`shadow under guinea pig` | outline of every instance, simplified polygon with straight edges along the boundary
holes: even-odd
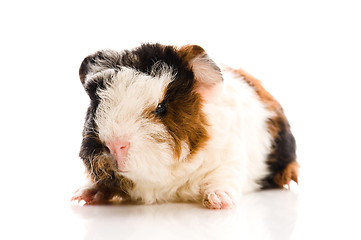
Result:
[[[202,207],[198,204],[186,203],[173,203],[150,205],[143,205],[128,203],[117,205],[89,206],[82,207],[74,206],[73,211],[84,220],[85,228],[85,239],[186,239],[274,239],[281,240],[290,238],[296,223],[297,215],[298,195],[291,191],[273,190],[245,194],[236,209],[228,210],[210,210]]]

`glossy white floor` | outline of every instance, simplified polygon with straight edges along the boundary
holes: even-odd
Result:
[[[0,104],[1,148],[0,239],[277,239],[361,239],[360,175],[361,159],[359,149],[361,132],[360,102],[361,59],[360,8],[355,1],[265,1],[226,1],[205,3],[185,0],[175,7],[170,5],[169,1],[119,2],[102,1],[100,5],[85,1],[58,1],[30,1],[14,1],[0,4],[0,18],[2,33],[0,48],[1,84]],[[302,167],[299,186],[291,186],[292,191],[265,191],[245,195],[235,210],[212,211],[195,204],[178,203],[147,206],[135,205],[76,207],[70,205],[69,198],[83,181],[81,160],[77,157],[80,145],[83,120],[88,103],[88,99],[78,79],[77,72],[80,63],[85,56],[98,49],[111,48],[118,50],[135,46],[146,41],[174,44],[198,44],[204,47],[215,60],[235,67],[240,66],[262,80],[267,89],[283,104],[297,140],[299,161]]]
[[[327,192],[321,185],[317,189],[307,190],[302,187],[298,188],[298,192],[292,191],[264,191],[246,195],[235,210],[208,210],[196,204],[176,203],[147,206],[143,205],[95,206],[79,207],[69,206],[66,198],[62,197],[63,192],[54,193],[56,191],[46,188],[41,193],[34,191],[20,191],[16,197],[12,196],[13,202],[2,204],[2,210],[3,226],[0,235],[1,239],[146,239],[273,239],[277,240],[288,239],[361,239],[360,220],[360,197],[355,194],[356,190],[344,192],[338,188],[333,192]]]

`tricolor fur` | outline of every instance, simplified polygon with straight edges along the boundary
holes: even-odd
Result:
[[[91,100],[89,108],[87,112],[80,155],[84,162],[90,179],[91,185],[78,191],[73,199],[91,204],[110,201],[114,196],[150,203],[172,201],[198,201],[210,208],[231,208],[243,193],[265,188],[276,187],[281,188],[291,180],[297,181],[298,169],[295,151],[295,141],[290,131],[290,127],[279,103],[264,89],[259,81],[241,70],[227,69],[221,71],[201,47],[193,45],[178,47],[155,44],[145,44],[131,51],[116,52],[111,50],[100,51],[85,58],[80,68],[80,79]]]

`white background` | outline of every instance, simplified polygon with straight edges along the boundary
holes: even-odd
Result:
[[[190,1],[93,1],[3,1],[0,5],[0,82],[1,139],[0,176],[1,239],[135,239],[147,237],[190,239],[237,239],[242,236],[248,239],[311,239],[334,237],[341,239],[361,239],[360,178],[361,160],[360,151],[361,15],[361,8],[356,1]],[[84,57],[95,51],[106,48],[120,50],[137,46],[142,42],[157,42],[174,45],[191,44],[201,45],[215,61],[235,67],[241,67],[263,81],[266,88],[281,102],[289,119],[298,144],[298,156],[302,168],[299,188],[294,186],[293,191],[276,191],[257,193],[245,197],[238,209],[231,211],[209,211],[192,204],[169,204],[157,206],[138,206],[75,208],[69,206],[69,198],[83,180],[83,165],[78,156],[82,127],[88,100],[78,77],[78,68]]]

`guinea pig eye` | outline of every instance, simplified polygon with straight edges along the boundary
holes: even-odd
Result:
[[[166,103],[163,102],[159,104],[158,105],[157,107],[153,112],[156,116],[161,117],[165,116],[165,115],[167,112],[167,107]]]

